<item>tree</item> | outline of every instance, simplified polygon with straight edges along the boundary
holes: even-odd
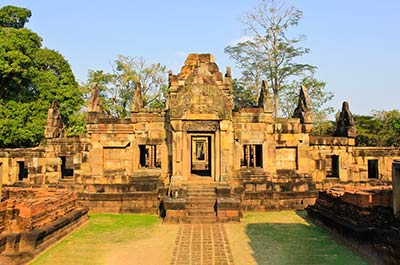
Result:
[[[242,80],[249,85],[249,90],[254,90],[252,86],[259,86],[261,79],[266,79],[271,89],[272,87],[274,107],[274,115],[277,116],[280,110],[285,109],[279,107],[279,96],[287,90],[293,80],[299,77],[304,78],[314,73],[316,67],[308,64],[303,64],[296,61],[299,57],[309,53],[309,49],[299,46],[299,43],[304,40],[304,36],[290,37],[288,34],[292,27],[297,26],[302,16],[302,11],[290,6],[286,6],[282,3],[274,0],[262,0],[252,12],[246,13],[242,20],[246,27],[249,35],[249,40],[225,48],[225,52],[234,60],[242,71]]]
[[[400,110],[392,110],[390,111],[375,111],[372,116],[364,115],[354,115],[356,130],[357,134],[356,139],[356,146],[393,146],[400,147]]]
[[[266,70],[266,67],[264,63],[264,55],[261,48],[257,42],[251,41],[250,40],[238,43],[234,46],[226,46],[225,51],[233,61],[234,60],[242,71],[241,70],[242,77],[234,83],[235,107],[250,106],[256,105],[257,101],[257,96],[260,90],[262,80],[266,78],[265,74]],[[235,88],[240,88],[240,90],[235,90]],[[239,91],[241,94],[237,94]],[[246,97],[242,97],[246,94]]]
[[[102,70],[94,71],[90,69],[86,85],[89,86],[92,82],[97,82],[100,95],[103,100],[103,106],[104,110],[109,116],[121,118],[125,118],[129,116],[130,112],[130,107],[136,87],[140,82],[142,93],[144,107],[164,107],[165,94],[167,86],[165,72],[165,67],[160,64],[149,64],[141,57],[132,57],[119,55],[112,67],[112,73],[106,73]]]
[[[10,27],[14,28],[19,29],[23,28],[26,22],[28,22],[30,17],[31,17],[31,11],[28,9],[19,7],[11,6],[5,6],[0,9],[0,27]]]
[[[72,128],[78,120],[76,116],[83,103],[82,94],[68,63],[62,55],[55,51],[47,48],[42,48],[41,39],[37,34],[23,27],[30,16],[30,11],[23,8],[6,6],[0,10],[0,111],[2,119],[0,121],[0,147],[25,147],[38,145],[44,138],[44,128],[46,124],[47,111],[53,99],[57,99],[60,103],[60,109],[67,127]],[[4,14],[9,14],[9,18]]]
[[[233,85],[234,103],[234,107],[236,111],[240,108],[246,108],[253,107],[256,105],[257,99],[258,94],[249,89],[246,89],[244,84],[239,81],[235,79],[233,81]]]

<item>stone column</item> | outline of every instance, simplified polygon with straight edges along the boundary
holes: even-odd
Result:
[[[214,181],[218,181],[217,182],[221,181],[221,151],[222,153],[221,146],[220,131],[216,131],[215,134],[215,149],[214,155],[215,153],[215,160],[214,158],[215,164],[215,170]]]
[[[400,160],[396,160],[392,162],[392,180],[393,194],[393,198],[394,214],[399,214],[400,212]]]

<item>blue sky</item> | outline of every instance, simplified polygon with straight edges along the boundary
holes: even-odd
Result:
[[[33,14],[27,27],[38,33],[43,39],[44,46],[57,50],[69,61],[78,81],[82,82],[86,80],[88,69],[103,69],[109,72],[111,63],[119,54],[131,56],[142,56],[150,62],[159,62],[177,74],[188,53],[213,53],[221,70],[225,71],[225,66],[232,66],[234,77],[239,77],[239,72],[233,63],[224,52],[224,48],[245,35],[244,26],[239,22],[239,17],[254,7],[257,1],[251,0],[154,1],[102,0],[93,1],[77,0],[64,1],[26,0],[4,1],[0,0],[0,5],[15,5],[29,8]],[[307,35],[303,45],[311,49],[311,53],[301,60],[319,67],[316,76],[327,83],[327,89],[336,95],[330,105],[339,110],[342,101],[347,100],[353,113],[360,114],[368,114],[373,110],[399,109],[399,82],[397,78],[400,74],[398,64],[400,60],[400,1],[396,0],[300,0],[287,2],[296,6],[304,12],[304,16],[299,26],[295,29],[296,33]]]

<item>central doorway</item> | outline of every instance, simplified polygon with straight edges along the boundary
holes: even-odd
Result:
[[[212,157],[211,136],[191,136],[191,174],[195,176],[208,177],[212,176],[211,172],[212,168]]]

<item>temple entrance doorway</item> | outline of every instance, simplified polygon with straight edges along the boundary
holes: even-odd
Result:
[[[193,135],[191,138],[191,176],[208,177],[212,177],[212,167],[213,169],[212,160],[212,145],[211,141],[212,137],[207,135]]]

